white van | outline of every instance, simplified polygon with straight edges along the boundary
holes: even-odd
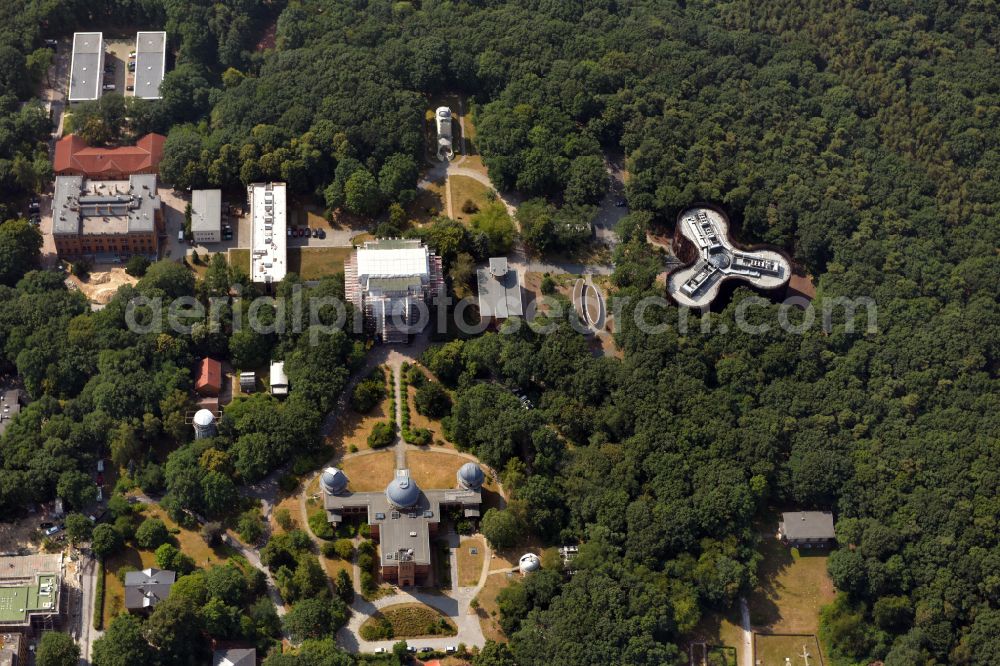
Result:
[[[184,232],[185,231],[181,230],[178,233],[178,242],[184,242]]]

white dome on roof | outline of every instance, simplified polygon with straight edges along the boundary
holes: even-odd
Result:
[[[458,484],[462,487],[471,490],[476,490],[480,489],[485,479],[485,476],[481,468],[473,462],[467,462],[461,466],[457,473]]]
[[[209,409],[200,409],[194,416],[193,421],[196,426],[205,427],[212,425],[216,419],[214,415]]]
[[[530,573],[539,570],[541,567],[541,560],[535,553],[527,553],[522,555],[519,561],[519,569],[522,574]]]
[[[408,476],[396,476],[388,485],[385,492],[388,502],[398,508],[407,508],[411,507],[417,503],[420,497],[420,490],[416,483]]]
[[[328,467],[323,472],[320,479],[320,484],[325,492],[329,494],[336,495],[343,493],[347,489],[348,479],[343,471],[334,467]]]

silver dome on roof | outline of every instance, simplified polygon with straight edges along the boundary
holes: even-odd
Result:
[[[407,508],[411,507],[417,503],[420,497],[420,490],[416,483],[407,475],[397,476],[387,485],[385,493],[388,502],[398,508]]]
[[[480,489],[485,479],[485,476],[481,468],[473,462],[467,462],[461,466],[457,473],[457,479],[460,486],[470,490],[476,490]]]
[[[338,495],[342,493],[347,489],[348,479],[343,471],[334,467],[328,467],[323,472],[320,479],[320,485],[326,493],[333,495]]]

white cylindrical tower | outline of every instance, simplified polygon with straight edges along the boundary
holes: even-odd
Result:
[[[201,439],[211,437],[216,434],[215,416],[209,409],[201,409],[195,415],[193,419],[193,424],[195,431],[195,439]]]

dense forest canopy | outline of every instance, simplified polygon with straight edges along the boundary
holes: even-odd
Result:
[[[703,615],[730,605],[756,582],[757,515],[769,507],[833,508],[842,545],[828,565],[841,595],[823,614],[823,630],[835,663],[997,664],[1000,632],[1000,406],[998,402],[1000,246],[1000,82],[997,9],[992,2],[640,2],[535,0],[463,2],[43,1],[19,0],[0,7],[0,186],[7,198],[22,196],[48,176],[38,164],[45,130],[28,98],[27,73],[43,37],[127,22],[165,26],[177,55],[158,101],[131,108],[128,132],[169,132],[162,176],[171,184],[235,187],[257,179],[285,179],[294,191],[370,214],[409,196],[423,152],[422,122],[427,93],[458,91],[471,96],[484,160],[497,186],[548,197],[552,206],[593,202],[593,160],[607,151],[625,151],[631,215],[623,221],[613,281],[623,297],[655,293],[660,260],[644,242],[646,224],[669,225],[680,207],[701,199],[726,205],[745,240],[783,245],[815,276],[820,297],[871,297],[878,305],[878,332],[847,331],[840,316],[830,332],[740,334],[734,311],[750,293],[739,289],[708,331],[678,332],[673,311],[663,312],[668,332],[650,337],[624,319],[616,335],[624,359],[593,359],[578,336],[563,327],[554,335],[487,335],[434,348],[424,361],[457,394],[448,424],[456,441],[502,471],[513,500],[497,531],[516,521],[548,541],[582,540],[575,577],[531,576],[500,604],[514,664],[672,663],[684,658],[677,645]],[[5,364],[18,370],[35,400],[0,441],[0,507],[5,512],[50,497],[104,450],[141,463],[151,485],[166,487],[171,508],[223,515],[234,483],[203,461],[206,446],[224,453],[237,481],[256,479],[289,457],[294,442],[314,438],[318,420],[360,357],[359,341],[338,332],[314,358],[303,336],[263,336],[199,326],[188,336],[136,336],[121,323],[128,290],[98,314],[51,273],[30,273],[18,282],[28,238],[0,235],[0,334]],[[252,366],[277,352],[310,390],[264,420],[246,402],[229,410],[216,440],[193,446],[179,418],[197,354],[224,353]],[[216,264],[198,287],[168,267],[154,266],[135,292],[210,295],[246,279]],[[469,240],[443,222],[423,234],[451,261]],[[182,445],[161,470],[145,453],[163,435]],[[537,394],[539,410],[526,411],[487,378]],[[510,663],[503,649],[490,649],[479,664]],[[273,24],[275,48],[255,48]]]

